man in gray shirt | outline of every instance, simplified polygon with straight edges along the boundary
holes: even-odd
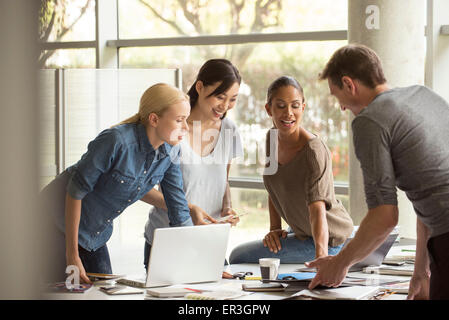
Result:
[[[331,93],[339,100],[342,110],[350,109],[356,116],[352,123],[355,152],[360,162],[363,174],[366,199],[369,210],[353,240],[337,256],[318,259],[306,264],[319,270],[317,275],[310,285],[311,289],[320,284],[331,286],[337,286],[341,284],[350,266],[362,260],[382,243],[397,223],[398,215],[396,187],[404,191],[411,202],[417,215],[417,239],[415,267],[409,290],[409,299],[449,299],[449,104],[428,88],[421,86],[390,89],[384,76],[380,60],[374,51],[362,45],[348,45],[336,51],[326,66],[320,78],[327,79]]]

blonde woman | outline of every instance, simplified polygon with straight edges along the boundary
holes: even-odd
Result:
[[[120,215],[128,206],[138,200],[146,201],[147,193],[157,184],[161,185],[167,206],[169,219],[172,226],[192,225],[188,204],[185,197],[179,163],[172,158],[179,155],[179,143],[188,130],[187,119],[190,113],[189,97],[180,90],[169,85],[160,83],[152,86],[145,91],[140,101],[139,113],[111,128],[104,130],[92,141],[88,144],[88,149],[78,162],[66,170],[44,189],[43,194],[55,204],[53,210],[60,246],[59,250],[62,260],[65,252],[65,264],[79,267],[81,281],[89,283],[86,272],[103,273],[113,273],[106,243],[112,234],[113,219]],[[203,222],[201,217],[193,220],[198,224]]]

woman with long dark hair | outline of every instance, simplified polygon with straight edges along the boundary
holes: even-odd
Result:
[[[243,154],[239,133],[237,127],[226,115],[236,104],[241,81],[241,77],[237,69],[230,61],[223,59],[210,59],[200,69],[196,79],[188,92],[191,110],[190,115],[187,120],[189,127],[187,138],[181,143],[180,164],[183,180],[184,190],[191,210],[208,213],[214,223],[219,218],[230,216],[226,221],[234,225],[238,222],[238,218],[232,216],[236,214],[232,208],[228,177],[232,159]],[[145,229],[145,246],[144,263],[147,267],[153,236],[154,229],[158,228],[169,227],[169,221],[164,202],[163,195],[154,190],[155,207],[150,210],[149,217]]]

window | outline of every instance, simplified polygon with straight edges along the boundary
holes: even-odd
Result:
[[[96,0],[41,0],[41,9],[39,13],[39,41],[45,46],[39,57],[39,64],[41,68],[65,68],[69,67],[78,68],[90,68],[95,67],[95,4]],[[94,49],[64,50],[57,50],[65,48],[90,48]],[[48,45],[53,45],[51,50]]]
[[[68,49],[48,50],[44,51],[41,57],[43,63],[42,68],[52,69],[59,68],[95,68],[95,48],[89,49]]]
[[[180,68],[182,72],[182,84],[184,92],[190,88],[201,65],[210,58],[225,57],[236,65],[243,78],[237,106],[227,115],[238,124],[243,141],[245,156],[242,162],[232,165],[231,179],[251,179],[245,188],[232,187],[231,192],[234,209],[238,212],[249,212],[241,220],[237,228],[232,228],[228,253],[238,244],[252,240],[261,239],[269,229],[269,220],[266,191],[260,188],[261,173],[266,130],[271,127],[271,121],[264,109],[267,86],[279,76],[287,74],[296,77],[304,88],[307,107],[303,122],[304,127],[322,136],[331,150],[333,157],[334,180],[348,184],[348,114],[341,112],[334,98],[330,96],[327,83],[317,81],[318,75],[329,57],[336,49],[346,44],[346,36],[336,39],[315,34],[305,41],[294,41],[305,34],[297,35],[294,32],[315,32],[327,30],[347,30],[347,1],[341,1],[226,1],[208,1],[206,5],[196,1],[171,1],[157,2],[145,0],[125,1],[119,0],[119,37],[125,41],[117,41],[120,68]],[[259,22],[251,14],[258,4],[269,4],[270,8]],[[287,41],[266,41],[274,32],[278,37],[287,36]],[[240,37],[248,34],[254,34],[248,43],[241,43]],[[342,194],[337,196],[348,209],[348,196]],[[242,7],[239,13],[235,10],[239,3]],[[257,189],[252,181],[259,181]],[[122,220],[132,218],[123,216]]]
[[[209,35],[287,32],[335,30],[345,30],[347,26],[347,0],[322,0],[318,1],[310,0],[271,0],[267,1],[245,0],[211,0],[207,1],[169,0],[162,1],[140,0],[119,0],[119,39],[127,39],[164,37]]]
[[[40,41],[45,42],[90,41],[95,40],[95,0],[41,0],[41,10],[39,16],[40,24],[39,28],[40,34]]]
[[[348,122],[347,113],[341,113],[334,98],[330,96],[326,83],[317,81],[317,77],[331,53],[346,43],[347,15],[347,0],[304,1],[286,0],[247,1],[239,0],[218,1],[180,0],[155,1],[147,0],[117,0],[118,10],[107,10],[112,16],[98,15],[105,19],[117,20],[118,27],[117,38],[108,40],[108,48],[116,48],[118,67],[122,69],[159,68],[178,68],[182,70],[182,86],[185,91],[190,87],[201,65],[209,58],[224,57],[232,61],[239,69],[243,79],[238,104],[229,114],[239,127],[245,148],[245,157],[242,161],[232,166],[231,177],[236,181],[244,181],[231,188],[233,206],[237,212],[248,212],[236,228],[232,229],[228,252],[239,243],[260,238],[268,231],[269,221],[266,191],[261,183],[262,153],[266,130],[272,126],[264,109],[266,93],[269,83],[279,76],[287,74],[296,77],[303,87],[307,105],[303,123],[304,127],[320,135],[327,143],[332,152],[335,182],[343,182],[338,197],[348,209],[347,185],[348,179]],[[96,31],[95,0],[60,1],[44,0],[41,15],[41,40],[44,44],[40,59],[42,68],[94,68],[98,63]],[[145,203],[137,203],[132,206],[114,222],[114,233],[109,244],[115,273],[139,273],[143,266],[143,231],[149,208]],[[79,124],[66,124],[67,142],[80,138],[76,148],[78,153],[87,147],[85,135],[92,136],[96,128],[79,126],[83,119],[75,119],[80,110],[87,114],[97,107],[95,89],[88,101],[79,101],[76,94],[70,94],[71,86],[66,86],[67,116]],[[45,163],[53,160],[49,139],[42,158]],[[68,165],[76,161],[81,154],[67,153],[64,158]],[[53,118],[48,113],[43,120],[50,129]],[[60,18],[56,27],[50,24],[52,16]],[[76,71],[65,76],[76,79]],[[86,82],[82,82],[83,88],[90,85]],[[110,5],[116,4],[111,0]]]
[[[183,88],[186,92],[192,84],[201,65],[208,59],[215,57],[227,57],[238,67],[243,79],[237,106],[227,114],[239,125],[245,148],[244,162],[233,167],[232,177],[260,177],[263,164],[263,149],[265,145],[265,133],[271,126],[271,119],[267,116],[264,106],[266,102],[266,90],[271,81],[282,75],[292,75],[303,85],[307,105],[303,123],[304,128],[320,135],[327,143],[333,155],[333,168],[336,181],[348,182],[348,115],[340,111],[335,100],[329,93],[327,82],[321,82],[317,81],[318,74],[323,68],[328,58],[335,50],[344,45],[345,41],[314,41],[310,42],[291,42],[212,46],[157,47],[145,48],[120,48],[120,68],[180,68],[183,72]]]

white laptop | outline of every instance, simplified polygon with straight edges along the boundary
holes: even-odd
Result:
[[[140,279],[124,278],[116,280],[118,283],[145,288],[157,287],[177,284],[190,283],[211,282],[220,280],[223,272],[230,229],[230,223],[182,227],[159,228],[154,231],[153,243],[150,254],[146,279]]]

